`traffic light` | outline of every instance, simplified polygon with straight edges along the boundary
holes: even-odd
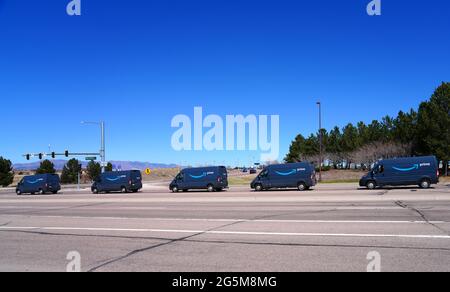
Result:
[[[54,160],[56,157],[56,153],[54,152],[52,152],[51,156]]]
[[[39,159],[42,160],[43,156],[43,154],[41,153],[39,153]]]
[[[30,160],[30,154],[26,154],[26,160]]]
[[[69,152],[67,149],[65,152],[65,157],[69,157]]]

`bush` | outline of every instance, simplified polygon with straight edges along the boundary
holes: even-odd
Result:
[[[327,172],[331,170],[333,168],[330,166],[323,166],[322,168],[322,172]],[[319,172],[320,170],[320,168],[318,167],[316,167],[316,172]]]

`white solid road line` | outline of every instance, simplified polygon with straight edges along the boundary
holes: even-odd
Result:
[[[114,228],[89,228],[67,227],[6,227],[2,226],[0,230],[10,230],[14,231],[27,230],[39,231],[37,230],[48,231],[94,231],[117,232],[140,232],[163,233],[177,233],[200,234],[229,235],[242,235],[265,236],[315,237],[347,237],[370,238],[398,238],[421,239],[444,239],[449,240],[450,236],[446,235],[418,235],[384,234],[344,234],[322,233],[291,233],[269,232],[222,231],[194,230],[181,230],[159,229],[136,229]]]
[[[253,219],[222,219],[214,218],[216,219],[196,218],[149,218],[127,217],[100,217],[78,216],[68,216],[46,215],[27,216],[25,217],[47,218],[84,219],[107,220],[117,220],[124,221],[128,220],[151,221],[169,221],[207,222],[237,222],[276,223],[312,223],[335,224],[431,224],[441,224],[450,223],[445,221],[404,221],[393,221],[385,220],[381,221],[359,220],[291,220],[287,219],[285,220],[281,219],[277,220]],[[6,214],[0,216],[15,217],[24,217],[24,215],[10,215]]]

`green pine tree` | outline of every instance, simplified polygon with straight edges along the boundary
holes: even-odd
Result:
[[[36,174],[55,174],[56,172],[54,165],[52,162],[48,160],[45,160],[40,163],[40,167],[36,170]]]
[[[417,136],[418,142],[418,153],[424,155],[436,155],[438,159],[444,162],[444,166],[447,166],[450,159],[450,82],[442,83],[440,87],[438,87],[428,102],[423,102],[420,106],[418,114]],[[448,175],[448,167],[444,167],[445,175]]]
[[[95,181],[101,174],[101,166],[99,163],[92,161],[87,165],[87,173],[89,177],[92,181]]]
[[[70,159],[64,167],[61,176],[61,183],[66,184],[73,184],[77,183],[78,179],[78,175],[81,171],[80,162],[76,159]]]
[[[12,184],[14,178],[14,174],[11,161],[7,160],[2,157],[0,157],[0,186],[5,187],[6,187]]]

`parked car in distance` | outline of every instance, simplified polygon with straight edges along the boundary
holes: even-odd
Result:
[[[48,193],[57,194],[61,190],[60,179],[57,174],[43,174],[41,175],[25,176],[18,184],[16,190],[16,194],[20,195],[28,193],[34,195],[35,193],[44,194]]]
[[[393,186],[402,186],[417,185],[422,188],[427,189],[433,184],[439,183],[439,177],[438,162],[435,156],[428,156],[426,157],[415,157],[383,160],[381,160],[375,164],[373,170],[360,179],[360,186],[370,189],[375,189],[376,187]]]
[[[91,188],[92,193],[96,194],[104,192],[119,192],[126,193],[131,192],[135,193],[142,189],[142,173],[138,170],[132,170],[130,171],[106,172],[101,174],[94,182]]]
[[[250,170],[250,174],[256,174],[257,172],[258,171],[254,168],[251,168]]]
[[[292,188],[296,188],[301,191],[307,190],[316,185],[317,181],[314,167],[309,163],[293,163],[289,164],[284,164],[270,165],[264,168],[260,174],[251,182],[251,188],[257,191],[260,191],[273,189]]]
[[[172,192],[177,192],[181,190],[186,192],[190,190],[207,190],[210,192],[217,191],[221,191],[228,188],[228,173],[226,167],[220,166],[215,167],[209,167],[191,168],[183,169],[175,178],[172,182],[169,187]]]

